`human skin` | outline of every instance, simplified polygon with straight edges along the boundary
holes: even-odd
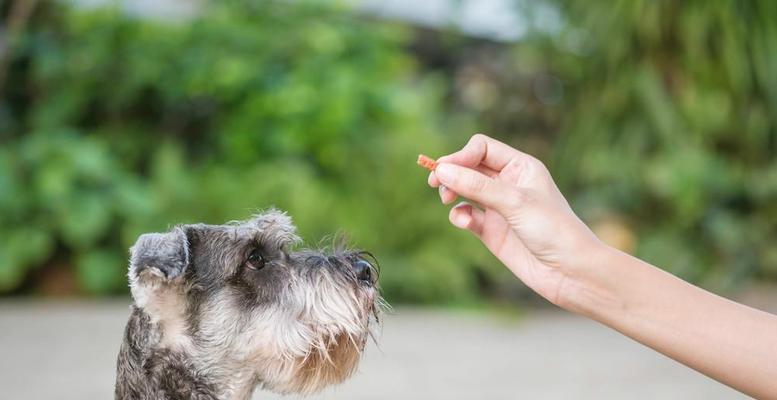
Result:
[[[450,210],[449,219],[454,226],[471,231],[517,278],[554,305],[597,321],[718,381],[758,399],[777,399],[777,316],[731,301],[690,284],[656,267],[604,244],[575,214],[555,184],[547,168],[535,158],[487,136],[478,133],[459,151],[439,158],[437,168],[429,174],[428,185],[440,188],[441,201],[448,205],[460,195],[473,203],[462,202]]]

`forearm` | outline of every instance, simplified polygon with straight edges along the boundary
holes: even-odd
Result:
[[[694,286],[674,276],[626,254],[608,248],[595,258],[596,265],[589,266],[591,281],[584,284],[589,288],[576,305],[578,311],[678,361],[742,392],[758,398],[777,399],[777,316],[766,313],[731,301]]]

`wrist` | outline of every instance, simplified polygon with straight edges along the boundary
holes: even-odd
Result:
[[[628,279],[625,275],[629,272],[624,262],[630,256],[597,240],[596,244],[589,246],[589,250],[584,253],[569,270],[564,296],[560,296],[559,306],[568,310],[596,320],[601,320],[608,311],[622,307],[622,302],[619,296],[618,283]]]

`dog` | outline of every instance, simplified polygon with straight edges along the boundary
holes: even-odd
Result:
[[[177,226],[168,232],[143,234],[131,248],[128,275],[133,303],[118,357],[115,398],[120,400],[201,399],[249,399],[256,386],[279,393],[311,394],[329,385],[342,382],[355,371],[368,338],[384,304],[377,287],[378,265],[371,253],[362,251],[334,250],[332,254],[306,249],[295,250],[300,241],[290,216],[273,208],[246,220],[220,225],[193,224]]]

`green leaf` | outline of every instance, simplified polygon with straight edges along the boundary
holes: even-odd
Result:
[[[93,294],[104,294],[115,293],[123,290],[126,286],[127,257],[120,252],[105,249],[89,250],[79,257],[76,262],[76,273],[79,284],[86,292]]]

